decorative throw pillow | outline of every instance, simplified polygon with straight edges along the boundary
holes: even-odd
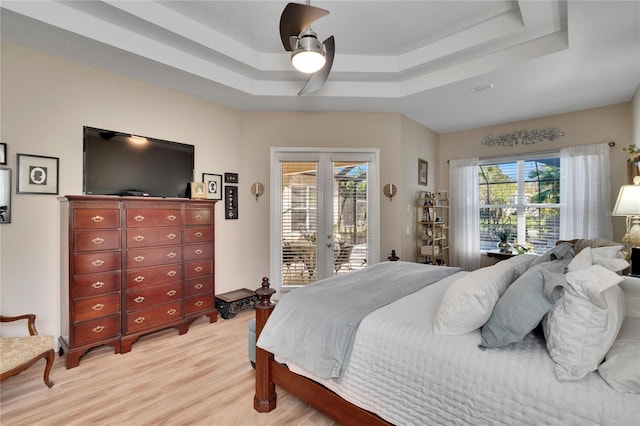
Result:
[[[495,304],[507,288],[513,281],[513,265],[504,262],[500,262],[492,266],[486,267],[473,271],[452,283],[447,290],[444,295],[434,320],[433,330],[435,334],[446,335],[459,335],[468,333],[481,327],[489,318]]]
[[[578,380],[597,369],[614,342],[624,318],[624,296],[618,284],[624,279],[615,273],[599,265],[593,265],[585,269],[577,270],[566,273],[567,284],[562,295],[549,312],[543,322],[547,348],[551,357],[556,364],[554,371],[557,380]]]
[[[593,264],[598,264],[614,272],[619,272],[627,268],[630,264],[621,257],[625,256],[621,252],[623,245],[616,246],[593,248],[587,247],[580,251],[572,260],[568,267],[569,272],[580,270],[587,268]]]
[[[598,367],[598,371],[604,380],[615,390],[620,393],[629,393],[640,394],[640,317],[631,317],[627,316],[624,321],[618,336],[613,345],[607,354],[604,362]]]
[[[548,250],[531,263],[531,267],[536,265],[542,263],[555,260],[561,260],[572,259],[574,256],[574,252],[573,245],[568,242],[564,242],[559,244]]]
[[[501,347],[521,340],[538,325],[544,316],[553,307],[553,301],[559,297],[560,290],[566,283],[564,271],[568,261],[554,261],[540,264],[531,268],[509,286],[494,308],[489,321],[482,327],[481,336],[481,346],[489,348]]]

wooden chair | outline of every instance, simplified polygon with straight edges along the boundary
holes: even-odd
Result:
[[[27,324],[29,332],[29,336],[17,337],[0,337],[0,381],[16,375],[28,368],[41,358],[46,358],[46,363],[44,374],[44,382],[50,389],[54,383],[48,378],[53,365],[55,357],[55,352],[53,346],[53,337],[45,335],[38,335],[35,325],[36,314],[27,314],[14,317],[0,316],[0,322],[11,322],[21,320],[27,320]]]

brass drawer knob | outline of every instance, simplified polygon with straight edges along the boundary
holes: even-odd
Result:
[[[196,214],[195,218],[198,220],[201,220],[205,217],[201,214]]]
[[[139,324],[143,323],[146,319],[145,317],[139,317],[134,320],[135,323]]]
[[[134,280],[135,282],[140,283],[144,281],[145,279],[145,277],[143,276],[137,276]]]
[[[169,296],[173,296],[178,292],[175,290],[169,290],[166,294]]]
[[[174,315],[177,311],[178,310],[171,308],[173,309],[168,310],[167,313],[167,314],[171,315]]]
[[[176,275],[178,273],[174,270],[171,270],[167,272],[167,276],[172,277]]]
[[[170,221],[173,221],[177,219],[177,216],[173,215],[169,215],[168,217],[167,215],[167,219]]]
[[[194,288],[199,290],[200,288],[201,290],[204,286],[203,284],[199,283],[195,285]]]
[[[101,325],[97,326],[92,329],[92,332],[96,333],[100,333],[105,330],[105,327]]]
[[[133,260],[137,262],[141,262],[145,259],[144,256],[139,255],[139,256],[134,257],[134,259]]]
[[[203,236],[203,233],[199,231],[195,233],[195,236],[199,238]]]
[[[93,305],[91,309],[95,311],[99,311],[103,309],[106,306],[103,304],[100,303]]]
[[[136,215],[134,218],[135,221],[140,222],[144,221],[145,219],[146,218],[142,215]]]
[[[203,305],[204,303],[203,301],[199,300],[196,303],[195,301],[195,306],[199,307]]]
[[[91,286],[96,289],[102,288],[105,284],[106,283],[98,281],[93,283],[92,282]]]
[[[97,259],[92,262],[91,261],[92,265],[97,266],[95,267],[101,266],[105,263],[104,261],[100,259]]]
[[[196,249],[195,252],[195,254],[199,255],[203,253],[204,251],[201,249]]]
[[[143,302],[145,299],[145,297],[141,296],[137,296],[134,300],[134,302],[139,303]]]
[[[140,242],[144,240],[145,238],[145,237],[141,235],[137,235],[133,238],[136,242]]]
[[[193,269],[197,272],[201,272],[204,268],[202,266],[198,266]]]
[[[92,216],[91,220],[96,223],[98,223],[102,222],[105,218],[103,216],[97,215],[93,217]]]
[[[171,259],[176,257],[178,255],[174,252],[171,252],[167,254],[167,257]]]
[[[100,245],[101,244],[105,241],[104,239],[100,237],[95,237],[97,238],[92,239],[92,243],[96,245]]]
[[[175,234],[171,233],[167,235],[167,239],[172,240],[173,240],[178,236]]]

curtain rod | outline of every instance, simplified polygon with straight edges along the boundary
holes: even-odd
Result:
[[[517,158],[531,156],[548,155],[555,154],[559,152],[559,150],[549,150],[545,151],[539,151],[528,153],[507,154],[499,156],[483,157],[478,159],[481,161],[489,160],[509,158]],[[613,147],[617,144],[613,141],[610,141],[607,143],[609,147]],[[451,160],[447,160],[447,162],[449,165]],[[599,142],[602,143],[604,142]]]

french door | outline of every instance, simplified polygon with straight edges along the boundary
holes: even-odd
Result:
[[[378,187],[378,150],[336,150],[273,148],[271,158],[271,283],[274,288],[284,290],[296,288],[330,276],[347,273],[363,268],[379,258],[378,230],[379,200],[378,191],[372,190]]]

